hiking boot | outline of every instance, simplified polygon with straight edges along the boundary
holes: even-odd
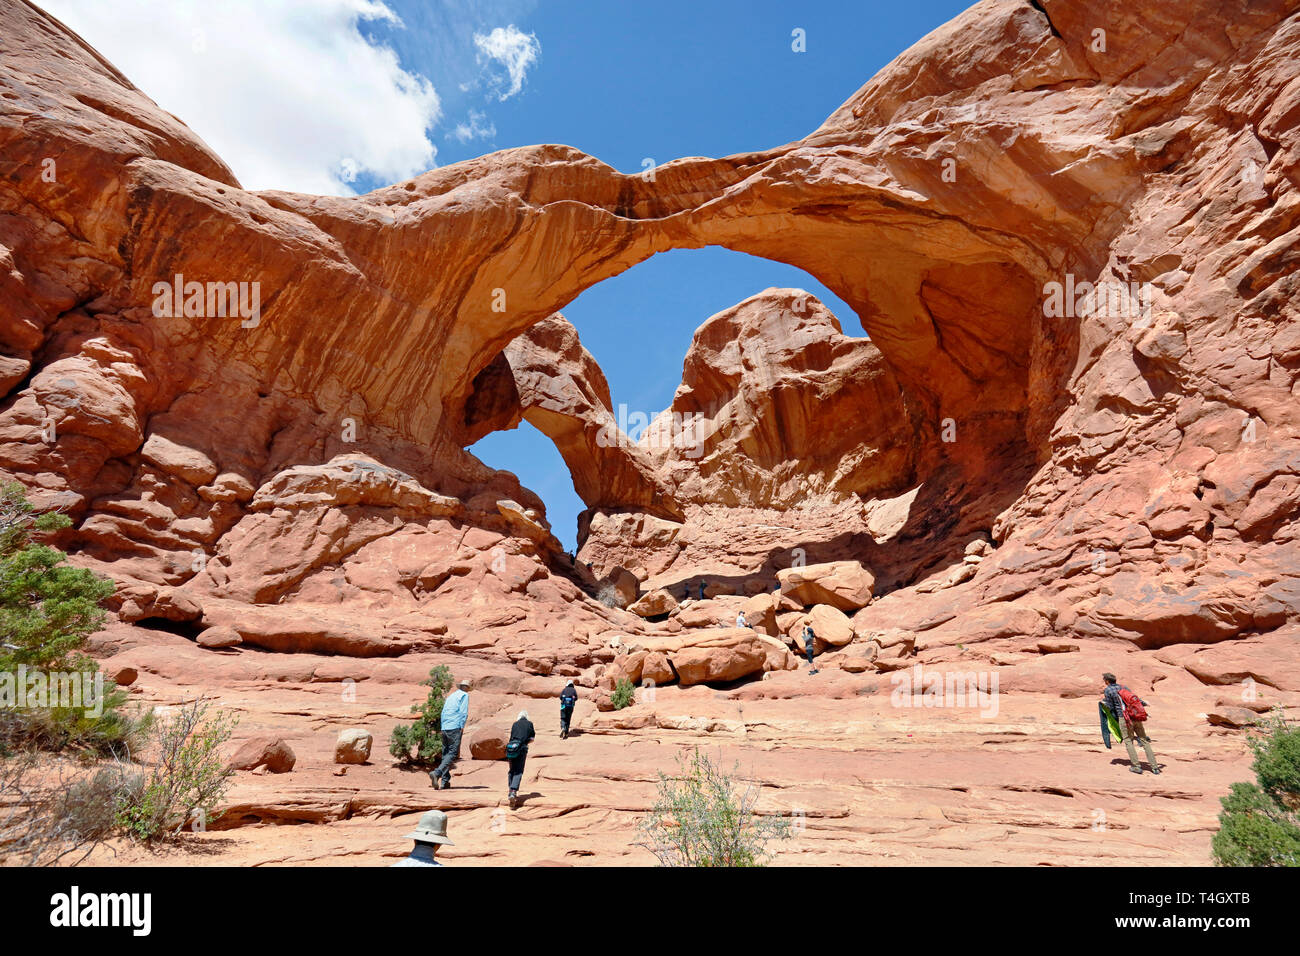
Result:
[[[1163,768],[1159,766],[1156,766],[1151,769],[1151,773],[1157,775],[1161,773]]]
[[[508,804],[511,809],[517,809],[517,795],[515,791],[510,791],[508,798]]]
[[[435,790],[441,789],[440,783],[440,779],[436,776],[434,772],[429,772],[429,777],[432,785]]]
[[[1139,775],[1143,773],[1142,767],[1137,766],[1132,766],[1128,769],[1132,772]]]

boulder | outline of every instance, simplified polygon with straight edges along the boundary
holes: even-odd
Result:
[[[781,587],[781,592],[805,606],[824,604],[843,611],[853,611],[865,607],[871,602],[874,577],[857,561],[839,561],[780,570],[777,574]]]
[[[880,650],[879,646],[874,642],[853,643],[837,656],[836,661],[841,670],[851,673],[859,673],[874,669],[874,665]]]
[[[369,758],[371,751],[373,739],[371,734],[367,730],[356,728],[341,730],[335,744],[334,760],[336,764],[364,764]]]
[[[758,594],[746,600],[742,606],[748,625],[755,630],[774,637],[780,633],[777,622],[777,612],[781,605],[781,596],[777,593],[768,591]]]
[[[655,685],[662,685],[670,683],[675,680],[677,675],[670,664],[668,657],[659,651],[648,651],[642,664],[641,675],[641,682],[651,682]]]
[[[669,591],[661,588],[652,591],[646,594],[629,606],[627,610],[644,618],[658,617],[664,615],[669,614],[678,607],[677,601]]]
[[[806,615],[806,623],[812,627],[817,639],[829,645],[839,647],[850,643],[853,639],[854,633],[851,619],[840,610],[830,605],[820,604],[812,608]],[[794,630],[797,645],[803,649],[802,627]]]
[[[296,756],[288,744],[281,738],[269,736],[258,736],[249,739],[238,748],[229,762],[229,766],[234,769],[251,771],[263,768],[272,773],[285,773],[292,770],[296,762]]]
[[[509,739],[513,720],[498,717],[472,724],[466,742],[471,758],[478,760],[505,760],[506,745]]]
[[[763,671],[767,660],[767,650],[762,641],[752,634],[745,636],[739,634],[732,639],[706,645],[686,646],[672,653],[671,658],[682,686],[705,683],[725,683]]]
[[[640,581],[632,572],[621,566],[616,566],[610,573],[600,580],[597,585],[597,594],[602,597],[607,594],[612,596],[618,607],[627,608],[636,602],[640,593]]]
[[[207,628],[200,633],[196,640],[198,646],[210,649],[222,649],[241,645],[243,641],[239,633],[229,626],[221,625]]]

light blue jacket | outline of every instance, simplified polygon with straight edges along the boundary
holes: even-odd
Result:
[[[446,698],[441,713],[440,723],[442,731],[450,730],[463,729],[466,724],[468,715],[468,694],[464,691],[458,689]]]

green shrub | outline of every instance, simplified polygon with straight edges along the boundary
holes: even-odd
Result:
[[[1279,714],[1260,724],[1260,733],[1248,739],[1254,757],[1252,766],[1257,783],[1234,783],[1228,796],[1221,799],[1223,809],[1219,815],[1220,829],[1212,839],[1212,853],[1217,866],[1300,866],[1300,726],[1287,724]]]
[[[157,753],[152,766],[138,787],[124,791],[117,807],[116,822],[130,835],[148,842],[179,831],[195,816],[204,825],[215,817],[217,805],[224,796],[233,772],[221,757],[220,748],[230,737],[238,719],[219,712],[210,715],[210,700],[201,698],[179,708],[174,716],[156,721],[152,731]]]
[[[611,700],[615,710],[626,708],[634,703],[635,687],[628,678],[624,677],[618,680],[612,693]]]
[[[114,583],[90,571],[66,565],[64,552],[32,541],[33,533],[54,531],[71,525],[67,516],[56,513],[37,514],[17,482],[0,486],[0,634],[5,636],[0,648],[0,670],[12,670],[20,664],[44,670],[74,670],[93,665],[76,655],[88,636],[101,628],[107,615],[99,604],[113,593]]]
[[[98,664],[79,652],[90,635],[101,628],[107,616],[99,604],[114,592],[113,582],[90,571],[68,566],[64,552],[34,542],[34,535],[69,527],[69,518],[57,512],[36,513],[18,482],[0,485],[0,636],[0,672],[9,676],[16,686],[20,666],[32,672],[96,675]],[[27,706],[0,709],[0,755],[24,748],[59,751],[69,748],[103,755],[128,751],[146,728],[139,719],[126,715],[127,694],[105,679],[101,712],[94,717],[86,713],[89,707]]]
[[[768,849],[769,842],[790,837],[790,824],[784,819],[758,816],[755,811],[758,794],[757,786],[750,784],[741,789],[737,782],[739,766],[729,776],[696,748],[689,760],[679,754],[677,776],[669,777],[659,772],[658,801],[639,826],[644,841],[637,844],[651,851],[663,866],[684,867],[754,867],[764,865],[774,852]]]
[[[52,707],[0,708],[0,756],[22,750],[41,750],[55,753],[73,751],[84,757],[126,756],[141,748],[147,740],[152,721],[152,712],[128,712],[128,694],[105,677],[103,688],[102,705],[98,714],[89,714],[86,707]]]
[[[452,673],[446,665],[439,665],[430,670],[429,676],[421,685],[431,688],[423,705],[413,705],[411,709],[420,715],[411,725],[397,725],[390,736],[389,751],[403,766],[429,768],[437,765],[442,753],[440,720],[442,708],[452,685]]]

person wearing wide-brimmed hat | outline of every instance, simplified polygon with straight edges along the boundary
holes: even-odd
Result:
[[[391,866],[395,867],[433,867],[445,865],[436,860],[436,853],[438,845],[456,845],[447,836],[447,815],[439,810],[431,810],[422,815],[415,830],[407,834],[405,838],[414,840],[415,844],[409,856]]]

